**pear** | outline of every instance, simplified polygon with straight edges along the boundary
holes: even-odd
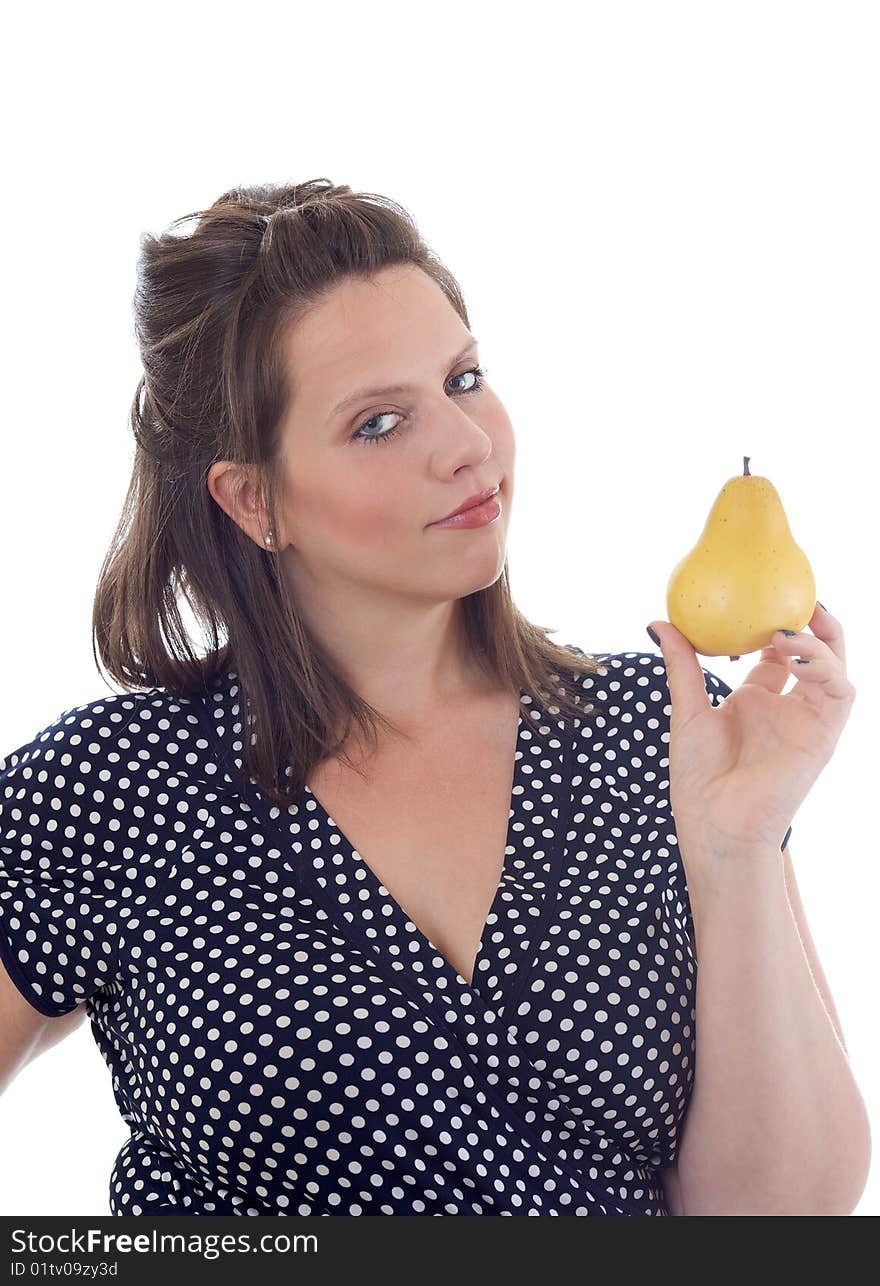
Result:
[[[673,570],[667,586],[667,615],[670,622],[688,639],[696,652],[709,657],[727,655],[733,660],[771,644],[773,632],[783,628],[800,631],[812,618],[816,605],[816,581],[807,557],[794,540],[778,493],[768,478],[749,474],[749,457],[744,456],[743,476],[732,476],[723,486],[710,512],[698,542]]]

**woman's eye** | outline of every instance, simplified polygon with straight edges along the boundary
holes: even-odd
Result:
[[[401,431],[398,424],[382,433],[375,434],[364,432],[372,426],[377,425],[379,421],[389,417],[400,419],[399,413],[390,411],[376,414],[361,424],[350,440],[368,443],[378,443],[385,442],[394,437]],[[454,391],[454,396],[463,396],[481,391],[486,370],[481,367],[475,367],[450,378],[449,384],[455,380],[463,380],[469,375],[474,377],[474,382],[468,387]]]

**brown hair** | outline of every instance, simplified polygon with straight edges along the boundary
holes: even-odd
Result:
[[[290,402],[290,387],[281,354],[282,338],[312,306],[347,277],[368,278],[390,265],[415,264],[438,283],[465,324],[470,325],[461,290],[421,237],[410,215],[391,199],[320,180],[230,189],[205,210],[183,215],[159,236],[141,236],[133,310],[143,369],[129,417],[136,444],[132,474],[119,522],[100,571],[93,607],[93,655],[125,690],[159,685],[177,697],[203,696],[221,672],[235,672],[254,732],[244,736],[244,767],[274,804],[286,809],[303,788],[314,765],[339,753],[355,721],[375,750],[378,728],[405,735],[344,682],[298,612],[274,551],[261,547],[214,501],[205,482],[211,465],[221,459],[249,465],[265,503],[271,531],[275,531],[281,477],[278,432]],[[590,713],[576,682],[553,689],[552,682],[600,672],[600,661],[550,642],[546,629],[529,622],[511,601],[507,562],[495,583],[461,599],[465,642],[493,685],[527,693],[564,720]],[[180,614],[181,596],[208,635],[208,653],[198,655]],[[177,235],[174,228],[195,217],[197,225],[190,235]]]

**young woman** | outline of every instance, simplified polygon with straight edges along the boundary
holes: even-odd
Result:
[[[797,806],[832,750],[851,702],[839,625],[821,610],[796,644],[812,660],[795,711],[781,694],[795,650],[779,635],[737,694],[705,668],[671,624],[662,625],[664,664],[654,652],[593,653],[553,643],[510,599],[506,549],[514,490],[514,435],[506,410],[486,379],[460,289],[395,202],[319,181],[225,192],[188,233],[144,237],[134,305],[144,370],[131,415],[137,450],[128,498],[95,595],[93,636],[102,665],[124,690],[69,709],[3,761],[0,788],[0,1066],[4,1083],[88,1013],[129,1132],[108,1185],[112,1214],[656,1215],[734,1211],[815,1213],[852,1207],[863,1184],[868,1132],[826,985],[781,856]],[[207,637],[194,644],[180,614],[186,603]],[[773,732],[774,772],[761,773]],[[818,733],[803,755],[808,720]]]

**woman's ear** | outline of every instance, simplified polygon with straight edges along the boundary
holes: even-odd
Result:
[[[244,466],[227,461],[219,461],[211,465],[206,482],[211,496],[237,525],[262,548],[276,548],[275,533],[270,531],[268,517],[258,486]],[[271,544],[266,540],[271,536]]]

